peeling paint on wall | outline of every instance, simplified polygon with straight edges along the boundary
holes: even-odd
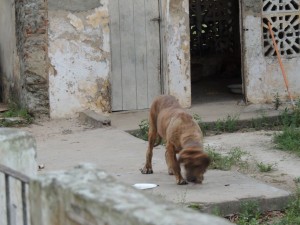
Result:
[[[282,100],[286,100],[288,97],[281,70],[276,56],[264,56],[262,26],[261,14],[257,14],[257,6],[255,6],[248,1],[243,9],[244,11],[243,15],[244,41],[243,40],[244,48],[244,80],[248,101],[252,103],[272,103],[277,93]],[[290,84],[290,90],[295,99],[300,97],[300,79],[299,75],[300,65],[300,58],[296,57],[290,58],[282,57],[283,64]]]
[[[73,12],[66,10],[59,10],[49,11],[49,49],[50,67],[49,74],[50,112],[51,118],[64,117],[76,117],[76,113],[87,109],[91,109],[97,112],[110,112],[110,83],[108,82],[110,70],[110,59],[109,36],[108,15],[107,0],[105,0],[98,8],[85,11]]]
[[[189,28],[189,15],[188,0],[168,0],[166,4],[163,4],[164,30],[164,41],[163,46],[165,46],[164,54],[165,64],[164,72],[167,78],[165,87],[166,87],[165,92],[175,96],[183,107],[190,107],[191,103],[191,96],[190,73],[190,51]]]

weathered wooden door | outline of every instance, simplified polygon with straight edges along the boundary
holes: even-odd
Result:
[[[110,0],[110,26],[111,32],[112,80],[112,111],[126,110],[143,109],[148,108],[155,96],[161,94],[161,74],[160,51],[160,26],[159,0]]]

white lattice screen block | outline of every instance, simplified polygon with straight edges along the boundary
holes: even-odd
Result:
[[[263,0],[263,11],[262,9],[263,18],[262,22],[263,28],[264,54],[266,56],[275,56],[276,54],[275,50],[269,30],[268,25],[268,20],[271,24],[274,37],[278,47],[279,53],[283,56],[300,56],[300,31],[299,8],[299,0]]]
[[[299,0],[263,0],[263,12],[275,12],[292,11],[297,11],[299,8]]]

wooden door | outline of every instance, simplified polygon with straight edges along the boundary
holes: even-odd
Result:
[[[111,52],[112,62],[111,69],[112,73],[111,77],[112,87],[112,111],[143,109],[148,108],[155,96],[161,94],[161,74],[160,49],[159,0],[110,0],[110,18],[111,40]]]

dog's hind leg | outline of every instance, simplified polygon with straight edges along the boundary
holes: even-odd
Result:
[[[153,148],[154,148],[157,136],[157,130],[156,128],[154,119],[150,116],[149,120],[149,124],[148,141],[148,148],[146,154],[146,162],[144,168],[140,169],[141,173],[146,174],[152,174],[153,172],[152,168],[152,164]]]
[[[188,183],[182,176],[181,173],[180,165],[178,161],[177,161],[175,149],[174,145],[168,142],[166,145],[166,160],[168,165],[168,169],[171,169],[174,174],[176,178],[176,181],[178,185],[184,185]]]

